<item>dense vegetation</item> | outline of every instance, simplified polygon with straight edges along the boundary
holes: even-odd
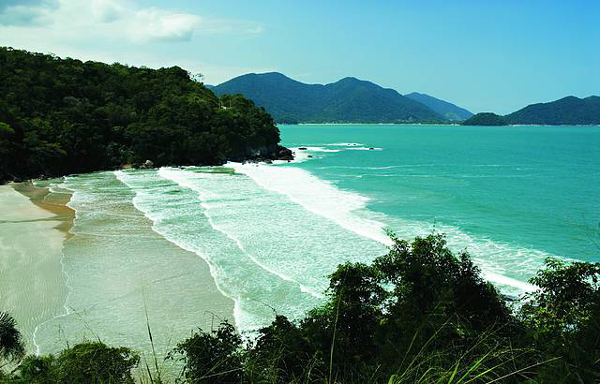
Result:
[[[404,95],[404,96],[419,102],[425,105],[449,121],[463,121],[473,116],[473,113],[465,109],[443,100],[433,97],[429,95],[415,92]]]
[[[477,126],[500,126],[509,125],[503,117],[493,113],[489,113],[479,113],[461,123],[464,125]]]
[[[100,170],[152,160],[155,165],[203,165],[220,164],[227,160],[241,160],[259,156],[270,158],[278,156],[282,148],[278,146],[279,132],[269,114],[241,96],[226,96],[219,98],[179,67],[157,69],[138,68],[117,64],[109,65],[96,62],[86,62],[0,47],[0,181]]]
[[[529,124],[552,125],[600,125],[600,97],[596,96],[591,96],[583,99],[572,96],[569,96],[552,102],[533,104],[522,109],[505,116],[505,120],[510,124]]]
[[[331,123],[336,122],[371,123],[426,122],[442,122],[444,118],[419,102],[403,96],[391,89],[385,89],[373,83],[352,78],[345,78],[337,82],[325,85],[300,83],[279,73],[266,73],[264,74],[249,74],[238,77],[212,88],[218,95],[231,94],[242,94],[254,101],[257,105],[265,108],[277,122],[284,123],[298,122],[303,123]]]
[[[278,315],[269,327],[262,329],[254,340],[245,342],[227,322],[211,332],[199,331],[178,345],[168,358],[181,360],[184,365],[181,381],[189,383],[481,383],[600,383],[600,263],[566,263],[553,259],[547,260],[546,265],[531,281],[538,289],[523,298],[519,305],[509,304],[490,283],[485,281],[467,253],[454,255],[447,249],[443,236],[433,234],[425,238],[417,238],[411,243],[392,237],[393,245],[388,253],[370,264],[346,263],[331,275],[327,302],[309,313],[298,323]],[[138,362],[137,354],[125,348],[111,348],[99,342],[87,342],[66,350],[57,356],[27,357],[12,374],[5,374],[3,381],[9,383],[130,383],[132,369]],[[8,347],[4,347],[6,332],[0,330],[0,351],[10,350],[14,337],[8,339]],[[8,324],[8,335],[17,332]],[[147,382],[158,382],[155,376]]]

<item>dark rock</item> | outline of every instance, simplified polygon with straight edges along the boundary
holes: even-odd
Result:
[[[290,149],[280,146],[276,155],[275,159],[282,160],[287,160],[289,161],[294,159],[293,153]]]
[[[145,163],[140,166],[141,169],[150,169],[154,168],[154,163],[150,160],[146,160]]]
[[[269,146],[248,147],[242,152],[233,156],[228,160],[239,162],[252,162],[250,163],[266,162],[276,160],[293,160],[293,154],[291,150],[279,145],[267,145]]]

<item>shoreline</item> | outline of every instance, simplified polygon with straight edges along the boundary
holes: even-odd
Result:
[[[43,208],[43,199],[49,194],[37,187],[32,186],[16,187],[34,196],[32,201],[25,193],[17,191],[14,184],[0,186],[0,310],[10,313],[15,319],[25,341],[27,351],[36,353],[35,332],[38,325],[63,314],[65,310],[64,304],[68,293],[62,266],[63,248],[64,243],[69,237],[68,231],[74,214],[65,209],[53,208],[54,212]],[[37,205],[33,200],[39,200]]]
[[[234,302],[218,291],[208,263],[197,255],[174,244],[153,229],[154,223],[134,206],[135,194],[114,177],[113,172],[99,172],[80,176],[86,180],[80,184],[77,178],[68,181],[68,190],[53,186],[51,192],[44,181],[15,185],[20,198],[31,198],[30,204],[37,209],[46,208],[59,221],[53,221],[54,231],[65,239],[61,257],[63,264],[62,284],[69,289],[61,304],[62,312],[38,323],[35,333],[35,345],[41,354],[58,353],[67,345],[73,345],[85,339],[99,338],[107,344],[127,346],[148,357],[153,353],[147,337],[146,316],[152,324],[156,353],[161,357],[170,351],[173,342],[181,341],[196,328],[210,330],[214,323],[209,313],[219,319],[233,319]],[[111,186],[111,193],[88,195],[89,182],[96,186]],[[30,302],[41,307],[47,304],[33,297]],[[45,278],[44,271],[33,272],[34,277]],[[71,188],[77,192],[68,207]],[[77,221],[71,230],[75,213],[77,209]],[[89,204],[80,201],[91,197]]]
[[[56,226],[56,229],[65,234],[67,240],[73,236],[70,231],[73,226],[76,215],[75,210],[68,206],[73,194],[69,192],[52,192],[49,187],[35,186],[31,180],[27,182],[9,184],[13,189],[29,199],[35,205],[40,208],[53,214],[52,219],[61,223]]]
[[[92,269],[101,258],[107,257],[105,249],[114,247],[115,251],[108,254],[118,256],[121,246],[104,240],[99,243],[87,234],[81,236],[71,233],[77,212],[67,205],[71,200],[73,194],[69,189],[51,188],[43,180],[0,185],[0,310],[10,313],[16,320],[25,342],[28,353],[41,353],[58,352],[68,343],[75,343],[86,337],[95,337],[83,328],[83,323],[92,323],[105,342],[112,344],[127,344],[145,355],[150,353],[146,345],[145,329],[142,312],[147,300],[151,320],[157,330],[156,341],[165,347],[175,331],[177,342],[197,327],[208,330],[213,326],[213,319],[206,316],[208,312],[220,319],[234,319],[234,301],[220,292],[211,273],[209,264],[195,253],[174,244],[152,229],[153,222],[134,207],[131,201],[115,208],[126,216],[140,221],[132,239],[147,238],[148,246],[133,250],[129,257],[136,257],[135,262],[125,269],[130,270],[134,264],[144,262],[146,271],[157,269],[152,278],[147,274],[136,276],[129,274],[121,279],[113,279],[105,277],[122,273],[121,269],[107,270],[105,275],[88,279],[87,284],[95,284],[101,297],[112,297],[117,286],[109,282],[126,281],[118,296],[120,302],[127,302],[129,324],[116,334],[107,325],[119,311],[108,311],[112,301],[104,299],[88,303],[81,299],[93,295],[81,293],[86,289],[72,273],[73,266],[87,264]],[[185,295],[187,289],[187,296],[194,295],[192,307],[189,303],[181,306],[180,319],[170,318],[179,304],[165,313],[161,310],[169,306],[164,298]],[[99,306],[112,315],[84,314],[91,308]],[[171,266],[164,260],[164,255],[178,261],[179,267]],[[66,256],[70,260],[65,271],[64,260]],[[131,336],[121,341],[122,332]],[[109,265],[119,266],[117,259]],[[161,284],[148,283],[148,278]],[[164,274],[173,269],[166,280]]]

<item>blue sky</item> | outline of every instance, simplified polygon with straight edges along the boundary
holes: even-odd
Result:
[[[177,65],[204,75],[204,82],[216,84],[247,72],[278,71],[303,82],[326,83],[348,76],[369,80],[402,93],[423,92],[450,101],[474,111],[510,112],[531,103],[553,100],[567,95],[586,96],[600,93],[600,0],[539,1],[535,0],[421,1],[280,1],[126,0],[0,0],[0,45],[52,53],[63,56],[154,67]]]

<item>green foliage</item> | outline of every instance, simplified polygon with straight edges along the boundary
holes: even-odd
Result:
[[[279,315],[269,327],[260,331],[254,344],[242,346],[240,342],[217,358],[205,359],[214,348],[206,340],[217,340],[210,334],[196,335],[182,345],[193,344],[196,348],[178,349],[178,353],[187,354],[187,362],[199,359],[204,363],[186,371],[190,380],[228,371],[218,368],[228,356],[234,356],[236,372],[246,381],[279,383],[298,382],[387,382],[391,376],[394,383],[448,378],[448,382],[471,379],[491,380],[503,376],[509,377],[516,367],[523,367],[530,362],[528,349],[511,347],[511,338],[522,335],[508,307],[493,286],[483,280],[467,254],[455,256],[448,250],[443,235],[431,235],[425,238],[416,238],[412,244],[392,236],[393,244],[388,254],[375,260],[373,264],[349,263],[342,265],[330,276],[329,301],[311,312],[297,325]],[[233,328],[224,328],[228,332],[233,332]]]
[[[536,276],[529,281],[538,287],[536,291],[528,296],[529,302],[523,306],[522,312],[527,320],[540,331],[554,335],[561,332],[573,332],[586,326],[592,320],[595,303],[599,301],[600,287],[600,263],[593,264],[582,262],[575,262],[568,264],[561,260],[549,258],[545,262],[546,268],[538,272]]]
[[[11,377],[6,379],[6,383],[17,384],[42,384],[59,383],[58,374],[55,369],[56,359],[52,354],[47,356],[27,356],[19,366],[15,374]]]
[[[23,342],[20,333],[17,329],[17,324],[13,317],[9,314],[4,312],[0,312],[0,369],[4,361],[13,362],[23,357],[25,351]]]
[[[530,281],[539,288],[527,297],[528,301],[524,304],[520,314],[524,321],[532,332],[532,337],[538,348],[550,351],[562,359],[556,363],[541,370],[545,378],[562,377],[564,382],[600,382],[600,263],[573,262],[569,263],[555,259],[547,259],[545,263],[546,267],[538,272]]]
[[[324,371],[324,365],[320,356],[305,336],[306,331],[283,316],[277,316],[270,326],[260,330],[256,342],[247,352],[244,367],[245,379],[251,382],[259,382],[284,383],[309,381],[311,377],[319,377]]]
[[[224,321],[218,330],[209,333],[201,331],[178,345],[171,355],[171,359],[179,356],[185,364],[184,377],[191,383],[236,383],[242,381],[242,362],[243,358],[241,337],[236,333],[233,326]]]
[[[142,163],[149,159],[156,165],[206,165],[221,164],[227,160],[242,160],[258,156],[274,158],[281,149],[278,145],[279,132],[269,115],[250,101],[238,96],[220,99],[179,67],[163,68],[157,70],[74,60],[0,47],[0,154],[0,181],[58,175],[108,169],[126,164]]]
[[[462,125],[477,126],[504,126],[509,124],[504,117],[498,115],[493,113],[479,113],[462,122]]]
[[[51,355],[38,357],[34,356],[28,357],[19,367],[14,377],[8,382],[15,383],[52,384],[56,383],[75,384],[130,384],[134,383],[132,372],[139,362],[139,355],[127,348],[122,347],[116,348],[108,346],[100,342],[84,342],[61,352],[57,357]]]

